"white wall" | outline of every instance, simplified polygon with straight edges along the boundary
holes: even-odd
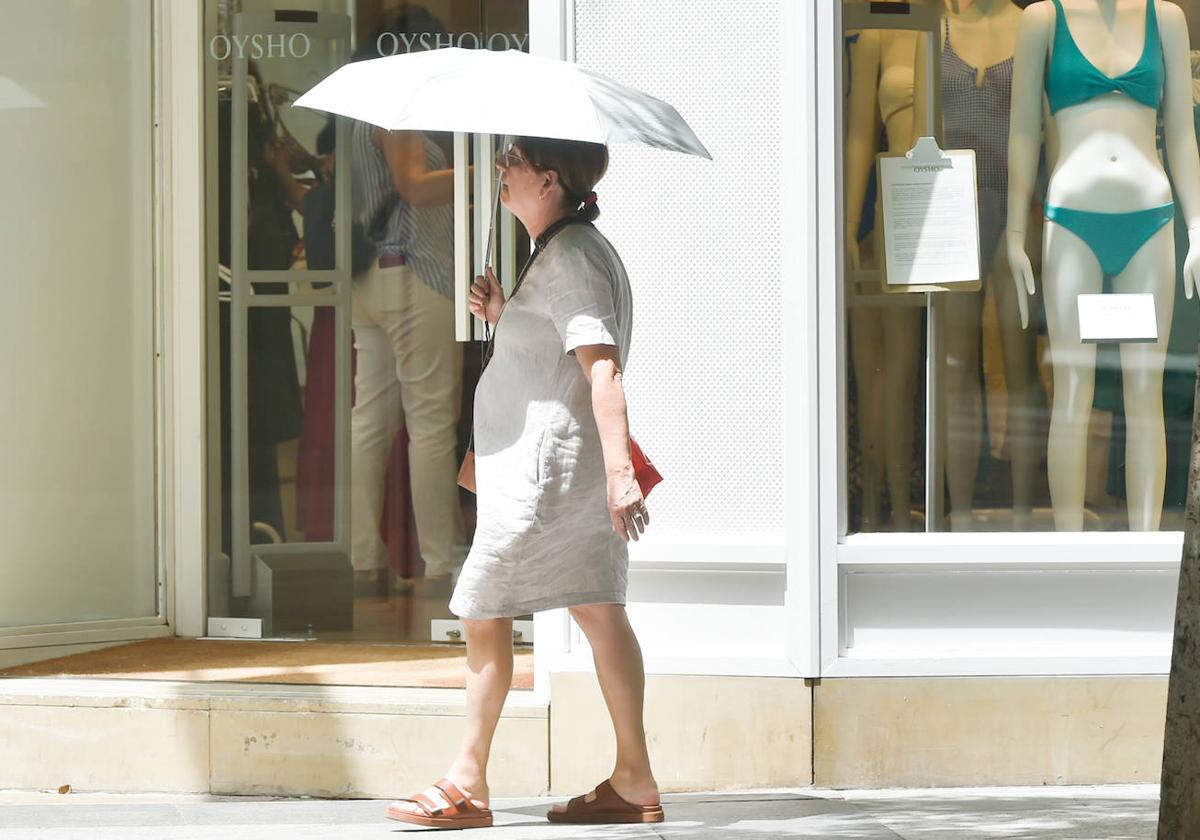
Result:
[[[635,326],[627,382],[632,430],[667,478],[653,498],[654,540],[719,546],[722,560],[756,559],[782,544],[786,516],[782,462],[784,360],[781,255],[783,247],[777,174],[781,149],[779,2],[649,4],[635,0],[577,0],[575,7],[575,61],[668,101],[686,118],[713,155],[712,161],[629,145],[612,146],[610,172],[597,188],[602,215],[597,226],[613,241],[628,269],[635,295]]]
[[[634,336],[626,382],[632,431],[666,477],[650,499],[652,529],[631,550],[629,610],[651,673],[796,675],[796,665],[789,657],[789,634],[816,620],[802,597],[785,607],[788,554],[795,524],[806,516],[797,507],[796,477],[809,475],[809,461],[798,457],[795,470],[783,467],[796,429],[786,383],[811,361],[799,358],[783,330],[798,312],[785,313],[785,248],[806,234],[785,229],[787,188],[779,173],[789,164],[786,121],[797,105],[785,102],[785,50],[795,28],[780,0],[649,4],[635,0],[537,0],[531,3],[531,48],[537,53],[565,58],[671,102],[688,121],[713,155],[712,161],[631,145],[611,146],[609,173],[596,188],[602,214],[596,226],[614,243],[628,269],[634,293]],[[592,667],[586,641],[554,614],[537,618],[538,685],[550,671]]]
[[[151,259],[151,12],[149,0],[82,0],[29,3],[21,0],[0,0],[0,158],[5,164],[0,190],[0,277],[5,298],[0,310],[0,603],[0,627],[155,615],[156,609],[154,447],[154,364]]]

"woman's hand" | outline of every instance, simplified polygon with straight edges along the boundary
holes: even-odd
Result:
[[[1183,269],[1183,280],[1185,296],[1190,301],[1200,290],[1200,228],[1192,228],[1188,230],[1189,246]]]
[[[495,325],[505,304],[503,288],[497,280],[490,266],[485,269],[486,276],[477,276],[471,287],[469,294],[469,309],[475,317],[486,320],[489,324]]]
[[[1020,231],[1009,231],[1006,235],[1007,258],[1012,272],[1012,280],[1015,286],[1022,329],[1028,328],[1029,318],[1029,303],[1028,298],[1036,293],[1034,275],[1031,262],[1025,249],[1025,233]]]
[[[607,485],[608,507],[613,530],[627,542],[632,539],[636,542],[649,524],[649,515],[642,492],[636,480],[632,464],[614,474],[609,475]]]

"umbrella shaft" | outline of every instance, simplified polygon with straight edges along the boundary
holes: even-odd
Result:
[[[500,200],[501,183],[496,182],[495,195],[491,212],[489,219],[489,225],[483,264],[485,271],[492,262],[494,250],[494,246],[496,222]]]

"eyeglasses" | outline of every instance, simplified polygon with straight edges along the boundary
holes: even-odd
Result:
[[[499,157],[500,164],[507,168],[519,164],[523,164],[532,168],[537,168],[530,162],[510,149],[503,152]]]

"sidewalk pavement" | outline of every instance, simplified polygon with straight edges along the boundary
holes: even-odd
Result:
[[[668,822],[653,826],[565,826],[548,824],[542,816],[555,799],[495,799],[496,827],[452,833],[448,837],[487,840],[632,840],[636,838],[682,840],[783,840],[790,838],[820,838],[824,840],[945,840],[1153,840],[1156,833],[1158,786],[999,788],[869,791],[798,790],[668,795],[663,798]],[[231,797],[0,792],[0,837],[4,840],[149,840],[234,840],[315,840],[387,838],[430,833],[384,819],[385,802],[258,799]]]

